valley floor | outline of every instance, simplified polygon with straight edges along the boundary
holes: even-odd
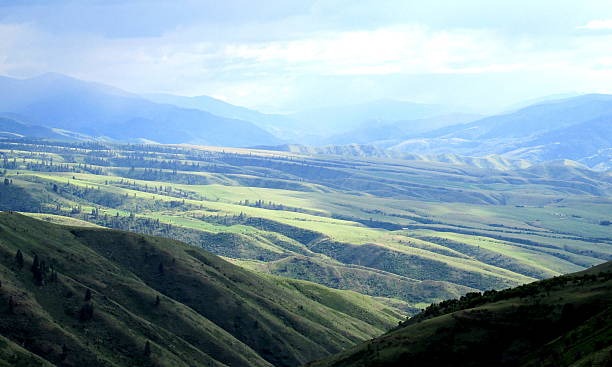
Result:
[[[259,150],[151,145],[115,145],[96,143],[59,143],[21,140],[0,142],[4,185],[0,185],[0,209],[21,211],[36,218],[67,224],[83,223],[169,237],[206,249],[243,267],[263,273],[311,281],[337,289],[351,290],[372,296],[410,315],[434,302],[462,295],[475,290],[500,289],[575,271],[612,259],[612,192],[612,176],[570,166],[555,165],[508,170],[430,161],[313,156]]]

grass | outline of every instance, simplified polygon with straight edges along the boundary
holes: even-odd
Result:
[[[396,325],[402,314],[370,297],[347,291],[335,290],[311,283],[258,274],[233,265],[203,250],[173,240],[99,228],[51,224],[15,213],[0,213],[0,276],[2,283],[0,298],[5,306],[11,297],[15,305],[0,321],[0,334],[23,348],[7,342],[4,347],[14,354],[33,355],[52,364],[81,365],[105,363],[117,366],[152,365],[197,366],[294,366],[329,354],[376,335]],[[54,270],[45,267],[45,284],[36,284],[30,271],[34,253]],[[85,304],[94,304],[94,317],[90,320],[79,319],[79,310]],[[19,268],[15,259],[17,249],[24,253],[25,267]],[[148,339],[152,346],[152,356],[143,356],[143,347]],[[87,289],[94,293],[91,302],[83,298]],[[61,351],[64,344],[68,349],[67,355]],[[57,280],[51,274],[58,273]]]
[[[610,349],[612,313],[608,306],[612,300],[612,263],[608,262],[585,272],[559,277],[496,293],[472,294],[455,301],[449,301],[431,306],[423,312],[405,322],[393,331],[328,358],[308,364],[309,367],[337,367],[417,365],[438,366],[465,365],[534,366],[605,365],[611,362]]]
[[[9,159],[6,175],[14,184],[0,187],[0,208],[44,214],[48,220],[62,222],[61,216],[100,225],[175,238],[232,258],[259,271],[317,281],[325,285],[352,290],[373,296],[394,297],[410,305],[424,304],[477,289],[502,288],[553,275],[579,270],[612,258],[612,226],[599,225],[612,211],[612,185],[606,176],[574,169],[536,172],[498,171],[448,163],[407,160],[307,156],[251,150],[228,150],[199,147],[131,146],[114,145],[106,147],[33,144],[16,140],[0,146]],[[449,285],[431,291],[424,285],[403,293],[398,287],[383,286],[384,294],[379,294],[369,281],[381,285],[394,283],[399,277],[409,278],[416,282],[437,281]],[[42,164],[43,155],[64,166]],[[294,263],[288,260],[304,257],[307,261]],[[10,166],[13,157],[17,158],[16,167]],[[258,200],[262,207],[253,207]]]

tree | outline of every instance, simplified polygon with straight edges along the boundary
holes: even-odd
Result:
[[[144,350],[143,353],[145,357],[149,357],[151,354],[151,347],[150,342],[148,339],[145,344]]]
[[[58,278],[57,271],[56,271],[54,266],[52,265],[50,269],[51,271],[51,273],[49,281],[52,282],[57,282]]]
[[[18,249],[16,254],[15,257],[15,261],[19,269],[22,269],[24,265],[24,260],[23,255],[20,249]]]
[[[37,254],[34,254],[33,263],[32,261],[31,271],[34,273],[40,270],[40,262]]]
[[[84,299],[86,302],[91,301],[92,297],[92,293],[90,289],[87,289],[85,295]]]
[[[37,254],[35,254],[33,260],[33,262],[31,268],[32,273],[36,284],[40,286],[44,285],[45,281],[45,268],[44,263],[41,263],[39,259]]]
[[[154,304],[156,307],[160,305],[161,301],[159,295],[156,296],[155,304]]]
[[[36,285],[41,286],[45,285],[45,275],[44,271],[40,268],[33,273]]]
[[[61,360],[64,361],[67,357],[68,353],[68,349],[66,345],[64,343],[62,346]]]
[[[8,178],[5,178],[4,181],[4,185],[8,185],[7,186],[11,183],[10,182]]]
[[[8,313],[10,314],[14,314],[15,302],[12,295],[11,297],[10,295],[8,302]]]
[[[92,319],[93,317],[94,311],[94,307],[92,303],[85,303],[81,308],[79,312],[79,319],[82,321],[88,321]]]
[[[164,267],[163,262],[160,262],[160,263],[158,267],[158,271],[160,275],[164,275],[165,270]]]

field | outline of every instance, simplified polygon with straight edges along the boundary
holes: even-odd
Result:
[[[410,314],[432,303],[476,290],[499,289],[579,270],[612,259],[612,177],[562,162],[518,170],[475,167],[461,164],[419,160],[370,159],[340,156],[311,156],[263,150],[211,148],[192,146],[124,145],[7,140],[0,143],[4,184],[0,184],[0,209],[20,212],[57,223],[94,225],[174,238],[208,250],[250,270],[315,282],[376,297]]]

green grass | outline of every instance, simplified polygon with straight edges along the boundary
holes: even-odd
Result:
[[[231,264],[203,250],[173,240],[105,229],[51,224],[18,214],[0,213],[0,277],[2,282],[1,303],[7,305],[11,296],[16,305],[0,319],[0,334],[14,342],[26,341],[24,349],[53,364],[83,365],[105,363],[117,366],[152,365],[195,366],[293,366],[327,355],[379,334],[396,325],[402,314],[370,297],[351,292],[331,289],[312,283],[257,274]],[[55,282],[48,268],[44,285],[36,284],[30,271],[34,253],[58,274]],[[86,321],[79,320],[79,308],[88,303],[94,304],[94,318]],[[24,254],[25,266],[19,270],[15,258],[18,249]],[[152,355],[148,359],[142,355],[147,339],[152,343]],[[93,301],[83,300],[87,288],[93,292]],[[6,347],[13,353],[25,353],[9,343]],[[62,356],[62,345],[67,346],[68,354]],[[155,305],[157,295],[162,302]]]
[[[600,221],[612,219],[612,185],[605,175],[573,169],[536,172],[498,171],[448,163],[409,160],[332,157],[312,157],[295,154],[276,154],[253,150],[230,150],[196,147],[147,147],[112,145],[103,149],[65,144],[50,146],[13,142],[0,147],[10,160],[17,157],[17,167],[5,167],[13,185],[0,186],[0,209],[49,214],[48,221],[63,221],[56,216],[63,216],[100,225],[175,238],[231,258],[258,271],[316,281],[325,285],[379,297],[393,297],[414,307],[476,289],[503,288],[545,277],[579,270],[612,258],[612,226],[599,225]],[[388,285],[402,277],[421,285],[406,292]],[[26,164],[38,164],[43,155],[64,166],[57,172],[50,172],[58,168],[42,165],[28,170]],[[427,281],[442,282],[445,286],[427,288]],[[110,151],[113,157],[88,163],[92,156],[108,157]],[[478,162],[494,166],[504,162]],[[264,207],[252,207],[260,199]],[[75,207],[80,207],[82,212],[71,214]],[[377,284],[385,290],[381,293],[372,284]],[[296,258],[305,259],[297,263],[289,261]],[[112,220],[118,212],[120,220]],[[99,216],[89,214],[95,209]]]
[[[609,305],[612,300],[612,262],[583,272],[533,283],[498,293],[472,294],[455,301],[448,301],[432,306],[390,332],[331,357],[306,365],[310,367],[341,367],[374,366],[386,367],[406,365],[449,366],[459,365],[486,366],[492,365],[507,366],[571,366],[606,365],[612,362],[610,351],[612,313]]]

